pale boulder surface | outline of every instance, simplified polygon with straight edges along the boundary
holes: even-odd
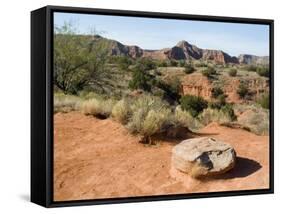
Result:
[[[201,138],[196,138],[185,140],[180,143],[173,148],[172,153],[172,167],[180,171],[188,174],[192,177],[196,178],[209,176],[214,175],[222,174],[228,171],[234,167],[236,159],[236,152],[232,146],[222,141],[217,140],[213,138],[205,137],[199,137]]]

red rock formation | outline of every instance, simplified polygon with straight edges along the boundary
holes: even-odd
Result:
[[[181,95],[189,95],[200,96],[209,101],[212,99],[212,90],[214,86],[210,80],[206,77],[197,73],[185,76],[182,80],[181,89]],[[223,80],[224,84],[222,88],[224,92],[227,96],[227,101],[233,103],[238,103],[245,102],[245,100],[241,99],[237,93],[237,90],[241,81],[238,77],[234,78],[228,78],[228,77]],[[253,100],[257,98],[262,93],[268,92],[269,88],[269,82],[265,78],[261,78],[253,79],[248,78],[243,80],[243,81],[247,86]]]
[[[207,100],[210,100],[211,98],[212,92],[211,94],[212,89],[212,85],[208,78],[200,74],[199,74],[193,73],[195,74],[188,75],[183,78],[181,88],[181,94],[184,95],[189,95],[200,96]]]

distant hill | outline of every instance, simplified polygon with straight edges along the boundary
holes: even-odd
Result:
[[[239,62],[239,63],[244,64],[259,64],[263,65],[265,64],[269,64],[269,57],[267,56],[258,56],[246,54],[242,54],[238,56]]]
[[[242,54],[237,57],[231,56],[225,52],[221,50],[217,50],[205,49],[200,48],[183,40],[179,42],[174,46],[170,48],[166,48],[158,50],[147,50],[135,45],[125,45],[118,41],[106,38],[99,35],[90,36],[86,36],[91,42],[101,42],[105,43],[110,50],[109,51],[112,56],[125,56],[133,58],[148,57],[153,58],[151,59],[166,60],[201,60],[205,61],[206,60],[214,61],[216,63],[225,64],[229,63],[238,64],[269,64],[269,56],[258,56],[246,54]]]

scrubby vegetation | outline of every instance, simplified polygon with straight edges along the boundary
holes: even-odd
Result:
[[[150,91],[151,89],[150,79],[149,74],[148,74],[143,66],[136,66],[134,70],[133,71],[132,79],[129,82],[129,88],[132,89],[141,89],[145,91]]]
[[[185,70],[183,71],[187,74],[190,74],[194,72],[195,70],[195,69],[191,63],[189,63],[184,66]]]
[[[246,96],[249,92],[249,90],[246,84],[242,82],[241,82],[238,87],[237,92],[237,93],[240,97],[241,98],[245,98]]]
[[[181,108],[186,111],[187,111],[194,117],[198,116],[198,114],[202,112],[204,109],[208,107],[208,102],[201,97],[190,95],[184,95],[186,96],[182,96],[181,100],[180,98]]]
[[[245,105],[237,104],[235,105],[234,106],[234,111],[238,113],[237,114],[241,115],[238,118],[237,122],[252,132],[258,135],[268,135],[269,133],[269,110],[253,104],[254,105]]]
[[[70,95],[66,95],[62,93],[59,93],[54,95],[54,113],[61,112],[66,113],[72,111],[74,111],[80,109],[80,107],[82,99],[76,96]]]
[[[233,68],[231,68],[228,73],[230,75],[228,76],[235,77],[237,74],[237,69]]]
[[[203,75],[209,78],[210,78],[217,73],[214,67],[208,67],[206,68],[201,71]]]
[[[103,100],[99,99],[93,98],[85,101],[81,104],[81,108],[82,112],[86,115],[92,115],[96,117],[101,119],[105,119],[109,117],[111,115],[112,109],[114,105],[115,101],[111,99],[105,100]]]
[[[268,67],[258,67],[256,71],[260,76],[269,77],[270,74],[269,69]]]
[[[263,94],[258,98],[257,103],[262,107],[266,109],[269,109],[270,104],[270,100],[269,95],[268,93],[265,93]]]

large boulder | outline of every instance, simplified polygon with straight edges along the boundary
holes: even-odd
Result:
[[[233,168],[235,164],[236,157],[236,153],[233,147],[221,141],[212,138],[204,137],[196,138],[185,140],[180,143],[173,148],[172,153],[172,167],[182,172],[186,173],[195,178],[200,178],[208,176],[221,174]]]

